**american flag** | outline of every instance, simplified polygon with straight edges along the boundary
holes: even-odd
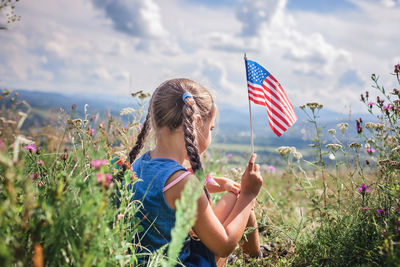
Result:
[[[264,68],[256,62],[250,60],[246,60],[246,68],[249,100],[259,105],[266,106],[270,126],[273,132],[279,137],[292,125],[296,122],[297,116],[290,101],[288,100],[287,96],[279,82]]]

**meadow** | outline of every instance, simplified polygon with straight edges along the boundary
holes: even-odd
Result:
[[[4,89],[1,94],[0,139],[0,250],[1,266],[136,266],[138,257],[145,253],[139,253],[140,241],[137,234],[144,231],[135,215],[141,205],[140,201],[131,201],[132,193],[127,185],[139,181],[126,162],[127,153],[135,142],[149,95],[141,91],[131,95],[141,103],[138,109],[124,108],[118,117],[109,115],[105,120],[95,115],[85,105],[83,117],[79,117],[75,105],[68,110],[61,109],[48,119],[48,125],[40,128],[32,127],[22,130],[32,109],[27,101],[18,99],[18,94]],[[400,186],[399,174],[400,164],[400,92],[396,88],[388,90],[381,86],[377,75],[371,75],[372,87],[379,96],[373,99],[368,91],[360,97],[367,111],[377,117],[375,122],[364,121],[360,118],[354,124],[342,123],[331,129],[323,129],[319,123],[319,113],[323,106],[317,103],[308,103],[302,106],[314,135],[307,150],[299,150],[294,147],[256,147],[256,152],[278,154],[281,158],[264,164],[262,170],[264,184],[257,200],[256,211],[264,258],[251,259],[242,253],[239,247],[229,256],[227,265],[238,266],[400,266],[400,212],[399,208]],[[170,246],[150,255],[149,266],[174,266],[184,239],[195,218],[196,198],[202,190],[188,183],[177,206],[177,219]],[[203,181],[206,172],[228,177],[239,181],[249,154],[245,145],[215,144],[202,156],[205,167],[204,172],[195,174]],[[348,139],[349,127],[356,127],[358,134],[357,141]],[[394,65],[394,80],[400,85],[400,65]],[[145,151],[155,145],[150,142],[145,145]],[[215,201],[219,199],[219,194],[212,196]],[[328,138],[335,142],[325,143]],[[255,229],[246,229],[247,234]]]

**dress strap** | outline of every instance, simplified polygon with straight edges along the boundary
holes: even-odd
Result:
[[[167,191],[169,189],[180,181],[188,175],[192,173],[188,171],[185,172],[180,175],[180,176],[170,183],[163,188],[163,192]]]

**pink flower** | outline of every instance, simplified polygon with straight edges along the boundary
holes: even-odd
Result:
[[[31,153],[35,153],[37,150],[36,146],[34,145],[36,144],[30,144],[26,146],[25,145],[25,150],[29,151]]]
[[[391,105],[389,104],[385,105],[381,108],[386,111],[387,109],[388,111],[391,107]]]
[[[44,165],[44,161],[43,160],[39,160],[35,163],[37,163],[37,165],[42,166]]]
[[[94,136],[96,132],[96,129],[92,128],[90,132],[91,136]]]
[[[368,102],[367,104],[369,108],[371,108],[376,104],[373,102]]]
[[[368,211],[369,208],[366,206],[367,207],[362,207],[361,210],[365,212]]]
[[[36,173],[32,173],[28,176],[32,179],[35,180],[38,178],[38,174]]]
[[[232,158],[233,155],[230,153],[228,154],[227,155],[228,160],[229,159]]]
[[[104,173],[96,173],[97,181],[97,183],[101,184],[107,189],[109,188],[112,182],[112,175],[108,173],[102,174]]]
[[[385,214],[385,210],[383,209],[378,209],[376,210],[379,216],[380,215],[384,215]]]
[[[362,184],[361,184],[359,188],[356,189],[363,195],[367,194],[365,193],[370,193],[370,190],[368,185],[365,185],[364,183]]]
[[[267,168],[268,172],[272,173],[275,172],[276,168],[272,165],[269,165]]]
[[[367,150],[368,154],[370,154],[370,155],[376,152],[376,150],[374,148],[370,147],[368,147]]]
[[[105,166],[107,163],[108,162],[104,159],[100,159],[98,160],[92,160],[91,162],[91,166],[94,168],[98,170],[98,168],[99,170],[101,166]]]

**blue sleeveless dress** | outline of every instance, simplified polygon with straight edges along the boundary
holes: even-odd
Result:
[[[142,181],[137,182],[133,185],[134,199],[142,201],[143,207],[136,215],[141,221],[140,223],[143,227],[144,231],[140,234],[141,241],[141,245],[153,252],[171,241],[171,231],[175,223],[175,211],[168,204],[165,199],[163,190],[166,180],[174,173],[180,170],[187,170],[174,160],[166,158],[157,158],[151,159],[149,155],[149,150],[144,155],[137,159],[132,165],[132,169],[135,173]],[[201,241],[197,241],[188,237],[185,241],[184,246],[179,256],[179,258],[185,266],[216,266],[214,255]],[[140,259],[141,264],[145,264],[147,258]]]

